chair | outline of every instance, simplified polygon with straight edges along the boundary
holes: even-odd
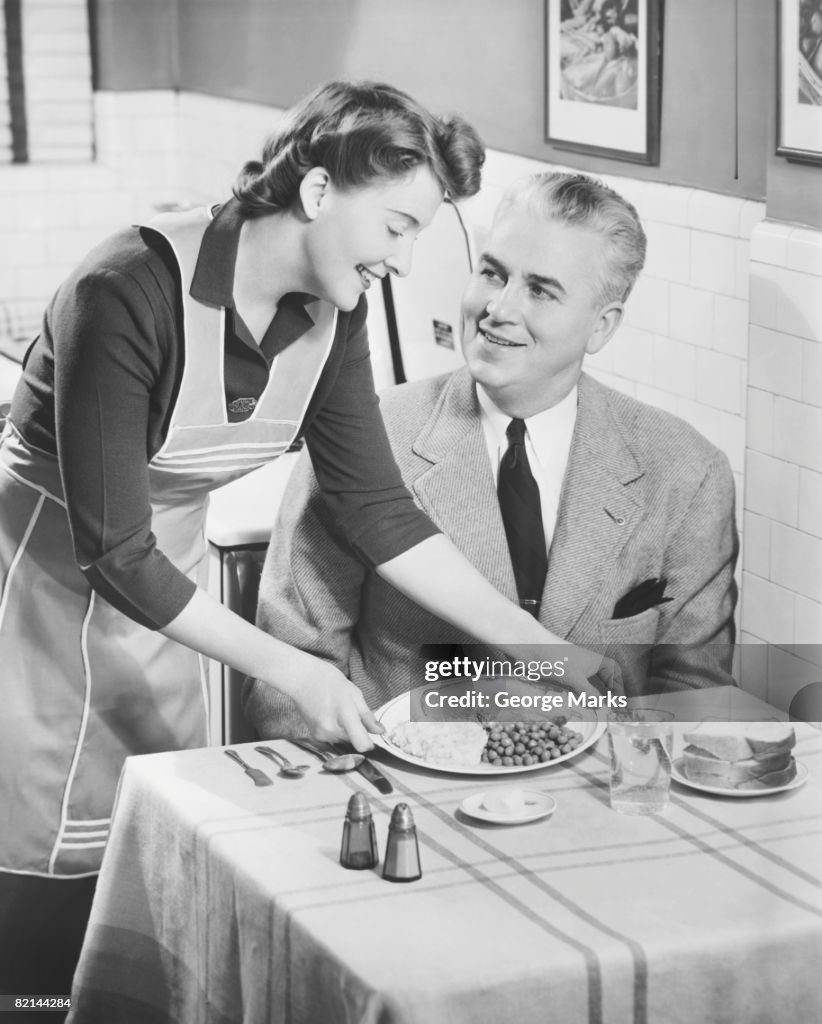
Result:
[[[267,545],[227,552],[224,561],[224,603],[232,610],[251,623],[255,622],[258,594]],[[239,743],[246,742],[259,738],[245,717],[241,698],[244,676],[229,666],[223,666],[223,723],[225,743]]]

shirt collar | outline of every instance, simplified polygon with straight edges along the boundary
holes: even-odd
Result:
[[[224,204],[212,208],[210,221],[206,228],[201,244],[190,292],[193,299],[212,305],[233,308],[233,281],[241,229],[244,222],[241,205],[236,199],[231,199]]]
[[[241,229],[246,218],[238,199],[232,198],[225,203],[212,208],[210,221],[206,228],[200,248],[190,291],[191,296],[196,300],[211,305],[234,309],[233,284]],[[310,294],[294,292],[284,296],[280,303],[298,312],[302,311],[312,325],[313,319],[304,307],[316,298]]]
[[[555,405],[525,420],[527,435],[535,452],[541,463],[548,464],[553,452],[569,448],[575,425],[578,399],[578,387],[576,384],[567,395]],[[493,437],[500,455],[508,446],[506,431],[512,417],[500,410],[479,383],[476,390],[482,424],[487,436]]]

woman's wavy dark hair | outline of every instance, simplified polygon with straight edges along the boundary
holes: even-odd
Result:
[[[270,136],[263,149],[262,160],[245,163],[232,190],[248,217],[259,217],[289,208],[296,198],[304,175],[314,166],[325,167],[335,185],[344,188],[404,176],[423,164],[429,168],[447,196],[454,201],[472,196],[479,190],[481,170],[485,157],[483,144],[474,129],[459,116],[436,117],[407,95],[385,83],[367,82],[331,82],[315,90],[290,112],[282,129]]]

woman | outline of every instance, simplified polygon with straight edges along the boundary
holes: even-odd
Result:
[[[332,667],[277,641],[218,604],[203,589],[207,492],[275,458],[303,434],[324,493],[356,551],[409,596],[483,641],[530,645],[555,641],[528,615],[496,593],[417,508],[403,487],[387,443],[373,388],[365,329],[365,292],[380,276],[409,272],[414,238],[432,219],[445,194],[456,200],[477,192],[483,151],[475,132],[460,119],[437,120],[403,94],[385,85],[334,83],[309,95],[265,148],[262,162],[246,164],[230,201],[218,209],[171,215],[118,235],[98,247],[58,291],[27,360],[0,449],[0,659],[4,676],[4,716],[0,724],[0,803],[8,810],[0,841],[0,866],[26,879],[26,903],[57,899],[41,882],[95,874],[105,845],[117,777],[127,755],[205,745],[207,733],[201,655],[223,661],[293,697],[315,737],[369,748],[368,733],[380,730],[357,688]],[[21,897],[0,872],[0,912]]]

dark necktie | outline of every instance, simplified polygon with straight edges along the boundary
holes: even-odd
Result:
[[[524,445],[525,425],[522,419],[513,419],[507,429],[508,447],[500,462],[498,482],[498,496],[517,588],[520,605],[538,618],[543,588],[547,572],[547,554],[538,485],[531,472]]]

